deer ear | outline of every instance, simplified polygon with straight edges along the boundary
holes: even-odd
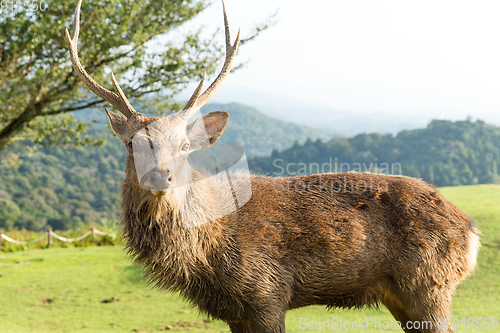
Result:
[[[129,127],[126,118],[116,113],[112,112],[111,112],[105,108],[105,112],[107,116],[113,130],[122,141],[125,139],[121,139],[128,137]]]
[[[191,149],[204,149],[209,147],[216,143],[226,128],[230,116],[228,112],[222,111],[215,111],[198,118],[193,122],[187,126],[187,135],[190,141],[190,145]]]

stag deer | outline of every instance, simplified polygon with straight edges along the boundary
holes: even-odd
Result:
[[[189,206],[196,206],[192,216],[202,218],[221,210],[217,190],[217,181],[197,182],[204,176],[187,162],[191,152],[212,146],[224,132],[230,115],[223,111],[209,113],[188,124],[190,117],[212,97],[228,74],[239,43],[239,33],[233,45],[225,11],[226,56],[223,68],[213,83],[201,94],[204,77],[182,112],[164,117],[147,117],[133,109],[112,74],[112,81],[116,94],[102,87],[90,77],[80,63],[77,52],[81,0],[75,9],[73,34],[66,33],[73,68],[90,90],[107,101],[126,117],[105,110],[113,129],[130,153],[126,162],[126,174],[121,190],[123,219],[122,224],[129,252],[146,270],[158,287],[168,290],[176,290],[210,316],[227,322],[232,332],[285,332],[285,314],[287,310],[317,304],[329,307],[356,308],[385,305],[406,332],[454,332],[451,325],[442,324],[448,317],[454,288],[474,270],[479,242],[479,233],[473,221],[438,193],[433,186],[414,178],[355,172],[279,178],[251,175],[251,195],[246,203],[234,211],[209,217],[213,221],[189,228],[184,224],[182,210]],[[138,173],[135,140],[139,149],[141,144],[150,145],[152,154],[149,168]],[[406,323],[418,321],[431,324],[416,330]],[[385,185],[369,189],[367,183]]]

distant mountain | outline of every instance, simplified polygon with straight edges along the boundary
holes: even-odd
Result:
[[[443,105],[436,103],[435,108],[431,107],[421,108],[411,104],[406,108],[397,110],[380,108],[350,109],[336,103],[334,96],[338,92],[332,92],[332,99],[330,103],[325,104],[300,96],[291,95],[269,94],[257,89],[243,89],[229,85],[221,88],[214,97],[212,101],[217,103],[237,100],[241,103],[252,106],[268,116],[292,123],[318,128],[325,128],[336,131],[344,136],[348,137],[363,133],[387,133],[395,135],[401,131],[423,128],[433,119],[443,119],[455,121],[467,119],[470,115],[475,121],[479,119],[500,127],[500,113],[492,110],[492,106],[488,104],[463,106],[459,109],[442,109]],[[188,89],[180,95],[187,99],[191,91],[196,87],[194,83],[192,89]],[[354,98],[364,98],[362,93],[350,96]]]
[[[401,131],[425,127],[431,119],[444,117],[442,115],[430,112],[417,114],[402,111],[395,113],[382,110],[346,110],[316,103],[310,100],[305,101],[299,96],[281,96],[269,95],[260,91],[245,89],[244,94],[238,88],[224,87],[214,98],[215,102],[237,100],[244,104],[251,105],[270,117],[277,118],[287,122],[308,126],[315,128],[329,129],[335,131],[343,136],[352,136],[362,133],[389,133],[394,135]],[[465,116],[460,116],[453,119],[465,119]]]
[[[236,144],[241,146],[245,149],[247,156],[263,156],[268,155],[274,150],[283,150],[293,145],[295,141],[303,143],[309,138],[313,140],[319,139],[328,140],[341,135],[333,130],[321,129],[315,129],[310,127],[295,124],[269,117],[252,107],[237,103],[222,104],[212,103],[203,107],[200,111],[204,114],[214,111],[223,110],[230,113],[230,120],[225,132],[219,142],[226,144]],[[102,111],[93,109],[84,111],[75,112],[75,118],[82,120],[89,121],[93,119],[98,119],[101,125],[107,122],[106,117]]]
[[[269,117],[261,113],[256,109],[239,103],[221,104],[216,104],[212,103],[201,109],[202,113],[207,113],[212,111],[223,110],[230,113],[230,120],[227,128],[220,140],[221,143],[229,144],[236,144],[244,147],[248,156],[263,156],[268,155],[274,150],[283,150],[293,145],[295,141],[303,143],[309,138],[313,140],[320,139],[325,140],[329,140],[334,137],[339,137],[339,134],[329,130],[323,129],[316,129],[309,127],[290,123]]]

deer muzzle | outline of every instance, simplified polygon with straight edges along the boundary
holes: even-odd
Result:
[[[162,171],[157,169],[153,169],[145,175],[141,181],[141,187],[150,190],[154,195],[161,196],[166,194],[171,191],[172,177],[171,173],[167,170],[168,171]]]

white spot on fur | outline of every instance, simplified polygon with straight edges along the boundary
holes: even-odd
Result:
[[[475,270],[474,269],[477,263],[477,257],[479,249],[481,245],[479,240],[479,236],[476,231],[472,231],[469,235],[468,248],[467,261],[471,270]]]

